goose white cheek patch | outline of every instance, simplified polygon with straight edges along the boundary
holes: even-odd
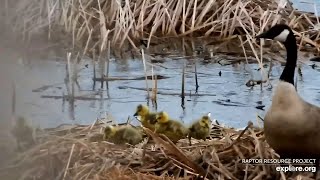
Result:
[[[285,42],[290,32],[288,31],[290,30],[284,29],[279,35],[273,38],[273,39],[281,42]]]

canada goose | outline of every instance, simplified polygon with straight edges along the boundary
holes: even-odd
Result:
[[[188,129],[181,123],[178,121],[170,119],[168,114],[166,112],[162,111],[158,113],[157,112],[156,120],[157,118],[157,122],[155,126],[155,132],[158,133],[166,135],[171,141],[175,143],[179,141],[181,139],[186,137],[188,133]]]
[[[134,116],[140,116],[141,123],[144,127],[148,128],[153,131],[154,131],[154,127],[156,122],[156,113],[154,113],[150,112],[148,107],[145,105],[139,104],[136,109]]]
[[[189,141],[189,145],[191,145],[191,138],[200,139],[204,140],[205,142],[206,138],[210,135],[211,126],[211,118],[210,120],[211,113],[208,113],[207,115],[200,117],[202,118],[198,120],[193,123],[189,128],[189,132],[188,137]]]
[[[287,60],[283,71],[280,77],[280,80],[274,93],[271,106],[267,112],[264,121],[264,129],[265,137],[270,146],[282,157],[297,158],[299,157],[304,158],[314,158],[318,159],[320,155],[320,108],[305,101],[300,97],[295,88],[294,83],[294,76],[297,59],[297,50],[296,39],[291,28],[283,24],[279,24],[272,27],[267,31],[260,34],[255,38],[263,38],[277,40],[283,43],[286,48],[287,54]]]

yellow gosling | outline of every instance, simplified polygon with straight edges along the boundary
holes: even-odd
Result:
[[[157,122],[155,126],[155,132],[158,133],[166,135],[171,141],[175,143],[180,140],[180,139],[185,138],[188,133],[188,129],[181,123],[179,121],[171,120],[166,112],[162,111],[158,113],[157,112],[156,120],[157,118]]]
[[[16,139],[18,150],[23,150],[21,149],[27,148],[35,144],[35,142],[33,138],[33,128],[29,126],[24,117],[18,117],[16,123],[11,132]]]
[[[124,144],[129,143],[127,144],[135,145],[139,143],[143,140],[141,132],[133,127],[127,126],[117,127],[111,126],[107,126],[104,131],[104,135],[103,139],[107,141],[109,141],[115,144]]]
[[[210,120],[211,113],[206,114],[208,115],[202,116],[202,118],[194,122],[189,128],[189,133],[188,135],[189,143],[191,146],[191,138],[200,139],[204,140],[204,142],[209,135],[210,135],[211,125],[211,118]]]
[[[134,115],[135,116],[140,116],[140,120],[142,125],[147,128],[148,128],[153,131],[155,130],[156,117],[156,113],[154,113],[150,112],[148,107],[144,105],[141,104],[137,106],[136,111]]]

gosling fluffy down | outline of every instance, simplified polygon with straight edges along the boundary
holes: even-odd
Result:
[[[25,118],[21,117],[18,117],[15,125],[11,131],[11,132],[16,139],[17,145],[20,150],[24,148],[30,147],[31,145],[35,144],[35,142],[33,136],[33,128],[30,126],[28,124]]]
[[[202,118],[194,122],[189,128],[189,133],[188,135],[190,145],[191,143],[191,138],[200,139],[204,140],[205,141],[208,136],[209,136],[211,127],[211,118],[210,120],[211,113],[206,114],[208,115],[202,116]]]
[[[156,113],[150,112],[148,107],[144,105],[140,104],[139,104],[136,109],[134,116],[140,116],[140,120],[142,125],[147,128],[148,128],[153,131],[154,131],[156,122]]]
[[[107,126],[104,131],[104,135],[103,139],[111,142],[115,144],[125,144],[127,143],[133,145],[139,144],[143,140],[141,132],[135,128],[130,126],[126,126],[116,127],[109,125],[111,126]]]
[[[279,24],[272,27],[267,31],[257,36],[257,38],[263,38],[277,40],[283,43],[286,48],[287,54],[287,59],[286,64],[280,78],[280,80],[274,93],[271,106],[267,112],[264,121],[264,131],[266,139],[270,146],[283,158],[320,158],[320,108],[305,101],[298,94],[294,86],[294,77],[297,58],[297,50],[296,39],[291,28],[284,24]]]
[[[166,135],[171,141],[175,143],[179,141],[181,139],[186,137],[188,133],[188,129],[181,123],[178,121],[170,119],[168,114],[166,112],[162,111],[158,113],[157,112],[156,120],[157,118],[157,122],[155,126],[155,132],[157,133]]]

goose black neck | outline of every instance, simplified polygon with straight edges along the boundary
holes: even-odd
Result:
[[[280,80],[290,83],[294,85],[294,79],[295,69],[297,61],[297,49],[296,40],[293,34],[291,32],[288,37],[286,42],[284,44],[286,48],[287,54],[287,59],[285,67],[280,77]]]

